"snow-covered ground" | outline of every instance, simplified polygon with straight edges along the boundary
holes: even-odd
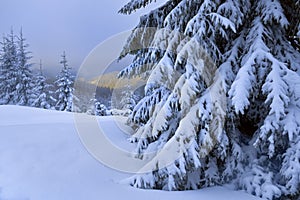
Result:
[[[109,168],[105,166],[91,156],[81,142],[77,133],[74,123],[74,115],[70,113],[44,110],[32,108],[13,106],[0,106],[0,200],[97,200],[114,200],[157,199],[188,200],[195,199],[216,200],[220,199],[235,200],[250,200],[259,199],[240,191],[233,191],[227,188],[221,187],[208,188],[195,191],[171,192],[163,191],[145,190],[137,189],[121,183],[126,178],[131,176],[131,174],[122,173]],[[111,117],[103,117],[99,119],[101,126],[110,130],[111,134],[110,138],[114,143],[129,149],[133,148],[126,141],[127,135],[123,133],[114,123],[110,123],[114,119]]]

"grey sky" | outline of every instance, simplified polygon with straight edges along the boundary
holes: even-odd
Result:
[[[51,71],[56,71],[60,70],[60,66],[59,62],[61,53],[65,50],[67,55],[68,60],[71,67],[75,68],[79,67],[83,60],[94,47],[108,38],[123,31],[126,31],[134,27],[138,22],[140,15],[159,5],[159,1],[147,9],[143,9],[131,15],[124,15],[116,13],[120,8],[130,0],[127,0],[35,0],[0,0],[0,33],[5,34],[10,32],[12,26],[15,32],[19,32],[20,28],[23,27],[23,33],[29,44],[34,57],[33,62],[37,63],[42,59],[44,67]]]

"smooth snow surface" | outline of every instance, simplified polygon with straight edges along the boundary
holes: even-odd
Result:
[[[81,142],[75,128],[74,121],[74,117],[72,113],[52,111],[23,107],[13,106],[0,106],[0,200],[117,200],[148,200],[159,199],[186,200],[195,199],[216,200],[220,199],[233,200],[253,200],[257,198],[240,191],[235,191],[222,187],[207,188],[195,191],[171,192],[164,191],[144,190],[133,188],[120,182],[132,175],[119,172],[106,167],[96,160],[89,154]],[[110,130],[111,134],[109,137],[114,143],[126,149],[133,149],[132,144],[126,142],[127,135],[123,133],[119,128],[112,123],[114,117],[103,117],[98,119],[103,126]]]

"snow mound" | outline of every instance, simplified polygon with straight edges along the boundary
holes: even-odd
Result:
[[[81,143],[74,124],[74,115],[71,113],[45,110],[25,107],[11,106],[0,106],[0,199],[9,200],[61,200],[95,200],[103,199],[107,200],[128,199],[132,200],[143,199],[170,199],[175,200],[183,199],[187,200],[198,199],[215,200],[219,199],[238,200],[243,199],[245,200],[258,199],[243,192],[235,191],[222,187],[207,188],[195,191],[173,192],[135,189],[119,182],[131,176],[131,174],[122,173],[106,167],[92,157]],[[128,149],[133,148],[126,141],[127,136],[113,123],[114,117],[100,117],[99,122],[102,126],[110,129],[112,134],[109,138],[116,144]]]

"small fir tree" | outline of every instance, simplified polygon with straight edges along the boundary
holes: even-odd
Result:
[[[53,95],[53,91],[52,90],[53,87],[50,83],[49,85],[46,81],[46,77],[43,74],[42,63],[40,59],[40,69],[38,74],[35,80],[35,87],[33,91],[34,91],[35,98],[32,104],[31,105],[35,107],[47,109],[53,109],[55,105],[56,101],[56,99],[51,95]]]
[[[57,98],[56,109],[60,111],[67,111],[72,112],[73,96],[74,87],[73,89],[74,76],[71,73],[71,68],[68,66],[65,53],[64,51],[62,55],[62,59],[60,62],[62,65],[62,69],[60,73],[57,77],[57,80],[55,81],[56,85],[58,88],[56,92]]]

